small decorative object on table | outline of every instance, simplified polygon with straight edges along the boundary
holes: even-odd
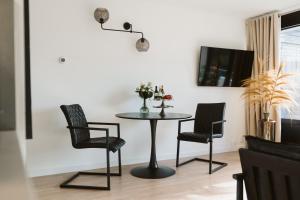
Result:
[[[250,103],[260,107],[262,111],[262,115],[261,119],[257,121],[257,136],[269,140],[275,141],[275,129],[276,121],[271,119],[270,120],[270,115],[273,110],[279,105],[283,106],[288,109],[292,105],[295,103],[292,88],[288,78],[294,75],[283,72],[283,64],[276,70],[272,70],[259,74],[252,78],[247,79],[243,81],[243,86],[246,86],[246,90],[243,95]]]
[[[153,92],[152,83],[150,82],[149,81],[147,85],[143,83],[138,87],[137,87],[135,92],[137,92],[142,99],[143,97],[143,105],[140,109],[140,112],[143,113],[149,113],[149,109],[146,104],[146,99],[151,98],[153,96]]]
[[[160,106],[154,106],[154,108],[161,108],[160,116],[164,117],[165,116],[165,112],[164,109],[167,108],[174,107],[170,105],[165,105],[165,101],[168,100],[172,100],[172,95],[165,95],[165,93],[163,87],[164,86],[160,86],[159,92],[157,89],[157,85],[155,88],[154,96],[154,100],[158,101],[162,101]]]

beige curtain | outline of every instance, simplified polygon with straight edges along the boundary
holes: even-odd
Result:
[[[280,36],[280,32],[281,26],[279,12],[274,12],[259,17],[251,18],[246,21],[247,41],[247,49],[255,51],[252,76],[256,76],[260,73],[269,70],[278,68],[280,64],[279,54]],[[262,119],[262,110],[260,105],[250,105],[248,102],[246,105],[246,126],[248,135],[256,135],[257,131],[257,126],[258,120]],[[276,126],[276,141],[281,141],[281,136],[280,109],[276,107],[271,114],[271,118],[277,121]]]

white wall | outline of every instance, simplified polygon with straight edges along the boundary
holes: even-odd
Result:
[[[244,17],[207,12],[199,7],[173,1],[152,1],[140,0],[120,1],[112,0],[108,1],[90,0],[31,0],[31,28],[33,129],[34,139],[27,142],[27,165],[30,176],[36,176],[83,169],[89,169],[104,166],[105,160],[104,150],[77,150],[72,148],[69,134],[64,117],[59,108],[61,104],[79,103],[83,106],[89,121],[108,121],[121,123],[121,135],[128,142],[123,149],[123,164],[147,162],[150,154],[150,127],[148,122],[125,120],[114,117],[115,113],[130,111],[138,111],[142,102],[133,91],[141,81],[151,81],[155,84],[163,84],[166,91],[174,96],[174,101],[169,103],[176,107],[167,111],[181,112],[194,114],[197,102],[227,102],[225,137],[215,142],[214,152],[223,152],[237,150],[241,143],[245,130],[243,102],[240,97],[243,89],[239,88],[228,88],[200,87],[196,86],[197,69],[201,45],[245,49]],[[147,53],[138,53],[135,48],[135,43],[139,36],[122,33],[104,32],[93,18],[93,12],[96,7],[105,7],[109,9],[111,18],[104,26],[121,28],[123,22],[128,21],[133,24],[134,29],[143,31],[151,46]],[[176,150],[177,122],[173,121],[158,122],[157,139],[157,149],[158,159],[174,159]],[[183,156],[199,155],[208,153],[208,145],[183,143],[181,150]],[[61,56],[66,57],[66,64],[59,64],[57,59]],[[192,128],[191,124],[185,128]],[[113,157],[114,164],[117,157]]]
[[[25,81],[24,58],[24,21],[23,4],[23,0],[14,0],[14,40],[15,52],[14,50],[15,58],[15,88],[16,120],[16,131],[18,138],[22,155],[23,160],[26,161],[26,152],[25,129],[25,87],[24,85]]]

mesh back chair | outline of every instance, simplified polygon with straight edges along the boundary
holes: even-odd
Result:
[[[300,198],[300,146],[296,145],[286,145],[263,140],[248,136],[247,137],[248,149],[240,149],[239,151],[242,168],[242,173],[233,175],[233,178],[237,180],[237,200],[243,200],[243,182],[245,183],[246,191],[248,200],[295,200]]]
[[[85,189],[106,190],[110,190],[110,176],[121,176],[121,147],[126,143],[120,136],[120,127],[119,123],[92,122],[87,122],[86,118],[82,109],[80,105],[76,104],[72,105],[64,105],[60,106],[66,118],[68,124],[67,128],[69,129],[71,134],[72,146],[77,149],[92,148],[99,148],[106,149],[107,173],[85,172],[79,172],[66,181],[59,186],[62,188],[70,188]],[[107,177],[107,186],[104,187],[92,186],[74,185],[68,184],[80,175],[98,175]],[[118,151],[118,163],[119,173],[110,173],[110,151],[114,153]],[[112,125],[117,127],[117,131],[118,137],[113,137],[109,136],[109,128],[101,128],[91,127],[88,125],[104,125],[108,126]],[[100,131],[105,133],[105,137],[90,138],[90,130],[95,131]]]
[[[195,118],[183,120],[179,120],[178,128],[177,147],[176,167],[178,167],[193,161],[200,161],[209,163],[209,175],[216,171],[226,166],[227,164],[222,162],[214,161],[212,159],[213,143],[213,139],[218,138],[223,138],[223,125],[226,120],[224,120],[225,103],[212,103],[202,104],[202,103],[197,105],[197,109],[196,111]],[[183,163],[179,164],[180,141],[184,141],[210,144],[209,153],[209,160],[197,158],[194,158]],[[194,132],[181,132],[181,126],[182,122],[186,122],[189,121],[194,121]],[[212,168],[212,164],[216,164],[220,166],[213,169]]]

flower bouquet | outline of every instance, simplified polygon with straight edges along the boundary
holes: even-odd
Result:
[[[136,88],[135,92],[137,92],[142,99],[143,97],[143,105],[140,109],[140,112],[143,113],[149,113],[149,109],[146,104],[146,99],[148,99],[152,97],[153,96],[153,92],[152,83],[150,82],[146,83],[148,84],[141,83],[139,87]]]

